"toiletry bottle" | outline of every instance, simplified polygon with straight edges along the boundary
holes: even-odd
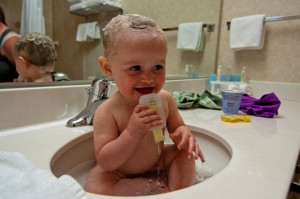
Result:
[[[241,82],[247,82],[246,73],[246,67],[242,67],[241,76]]]
[[[153,94],[149,94],[141,96],[139,100],[139,104],[142,104],[147,105],[154,110],[156,110],[158,114],[159,114],[163,121],[163,124],[159,126],[154,127],[150,130],[153,132],[155,142],[157,143],[164,140],[163,128],[164,128],[166,124],[165,120],[165,116],[162,104],[160,97],[156,94],[152,93]]]
[[[226,69],[226,73],[225,71],[226,79],[225,77],[226,81],[230,81],[231,70],[231,66],[227,66]]]
[[[218,66],[217,71],[217,81],[221,81],[222,70],[222,66]]]
[[[222,73],[222,66],[218,66],[217,71],[217,75],[216,82],[221,82],[221,81],[222,77],[221,79]],[[220,93],[220,89],[221,85],[222,84],[218,83],[214,86],[216,87],[216,91],[212,94],[219,95]]]

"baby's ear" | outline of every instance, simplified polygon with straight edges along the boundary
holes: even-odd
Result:
[[[20,56],[19,55],[18,59],[21,60],[22,65],[25,67],[27,68],[25,69],[29,68],[30,63],[29,62],[26,57]]]
[[[100,65],[100,67],[105,74],[105,75],[110,76],[112,75],[112,71],[111,70],[110,65],[106,57],[100,56],[98,59],[98,61]]]

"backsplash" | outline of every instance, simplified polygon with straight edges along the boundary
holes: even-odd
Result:
[[[86,88],[90,86],[89,84],[86,85],[75,85],[48,87],[42,87],[2,89],[0,91],[0,102],[1,106],[0,117],[0,134],[2,130],[23,126],[47,122],[52,122],[73,117],[77,115],[85,108],[88,98]],[[193,80],[179,80],[167,81],[164,88],[170,91],[177,90],[184,90],[194,92],[202,92],[207,86],[207,79],[197,79]],[[114,85],[109,94],[109,96],[117,90],[116,86]]]
[[[9,89],[0,89],[0,102],[1,106],[0,119],[0,131],[6,129],[39,123],[52,121],[56,121],[74,116],[80,112],[84,107],[86,105],[88,96],[85,89],[87,85],[80,85],[76,86],[66,86],[25,88],[15,89],[17,88]]]
[[[0,91],[0,102],[1,106],[0,117],[0,132],[8,129],[40,123],[53,122],[74,117],[85,108],[88,97],[86,88],[91,86],[87,84],[85,85],[71,85],[67,86],[45,87],[2,89]],[[280,100],[300,101],[300,84],[275,82],[255,81],[252,80],[248,82],[252,87],[254,97],[259,98],[263,95],[274,91]],[[171,91],[186,91],[202,93],[208,86],[208,79],[196,79],[194,80],[170,80],[165,83],[164,89]],[[114,85],[109,94],[110,97],[117,89],[115,85]]]

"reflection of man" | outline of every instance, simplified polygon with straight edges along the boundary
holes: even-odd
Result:
[[[6,24],[4,12],[1,6],[0,9],[0,82],[12,82],[15,78],[19,77],[15,67],[15,62],[13,56],[13,51],[14,45],[16,41],[20,36],[16,33],[10,30],[8,26]]]

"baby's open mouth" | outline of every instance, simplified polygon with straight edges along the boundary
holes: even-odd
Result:
[[[152,93],[154,89],[154,87],[144,87],[142,88],[136,88],[137,91],[143,95]]]

